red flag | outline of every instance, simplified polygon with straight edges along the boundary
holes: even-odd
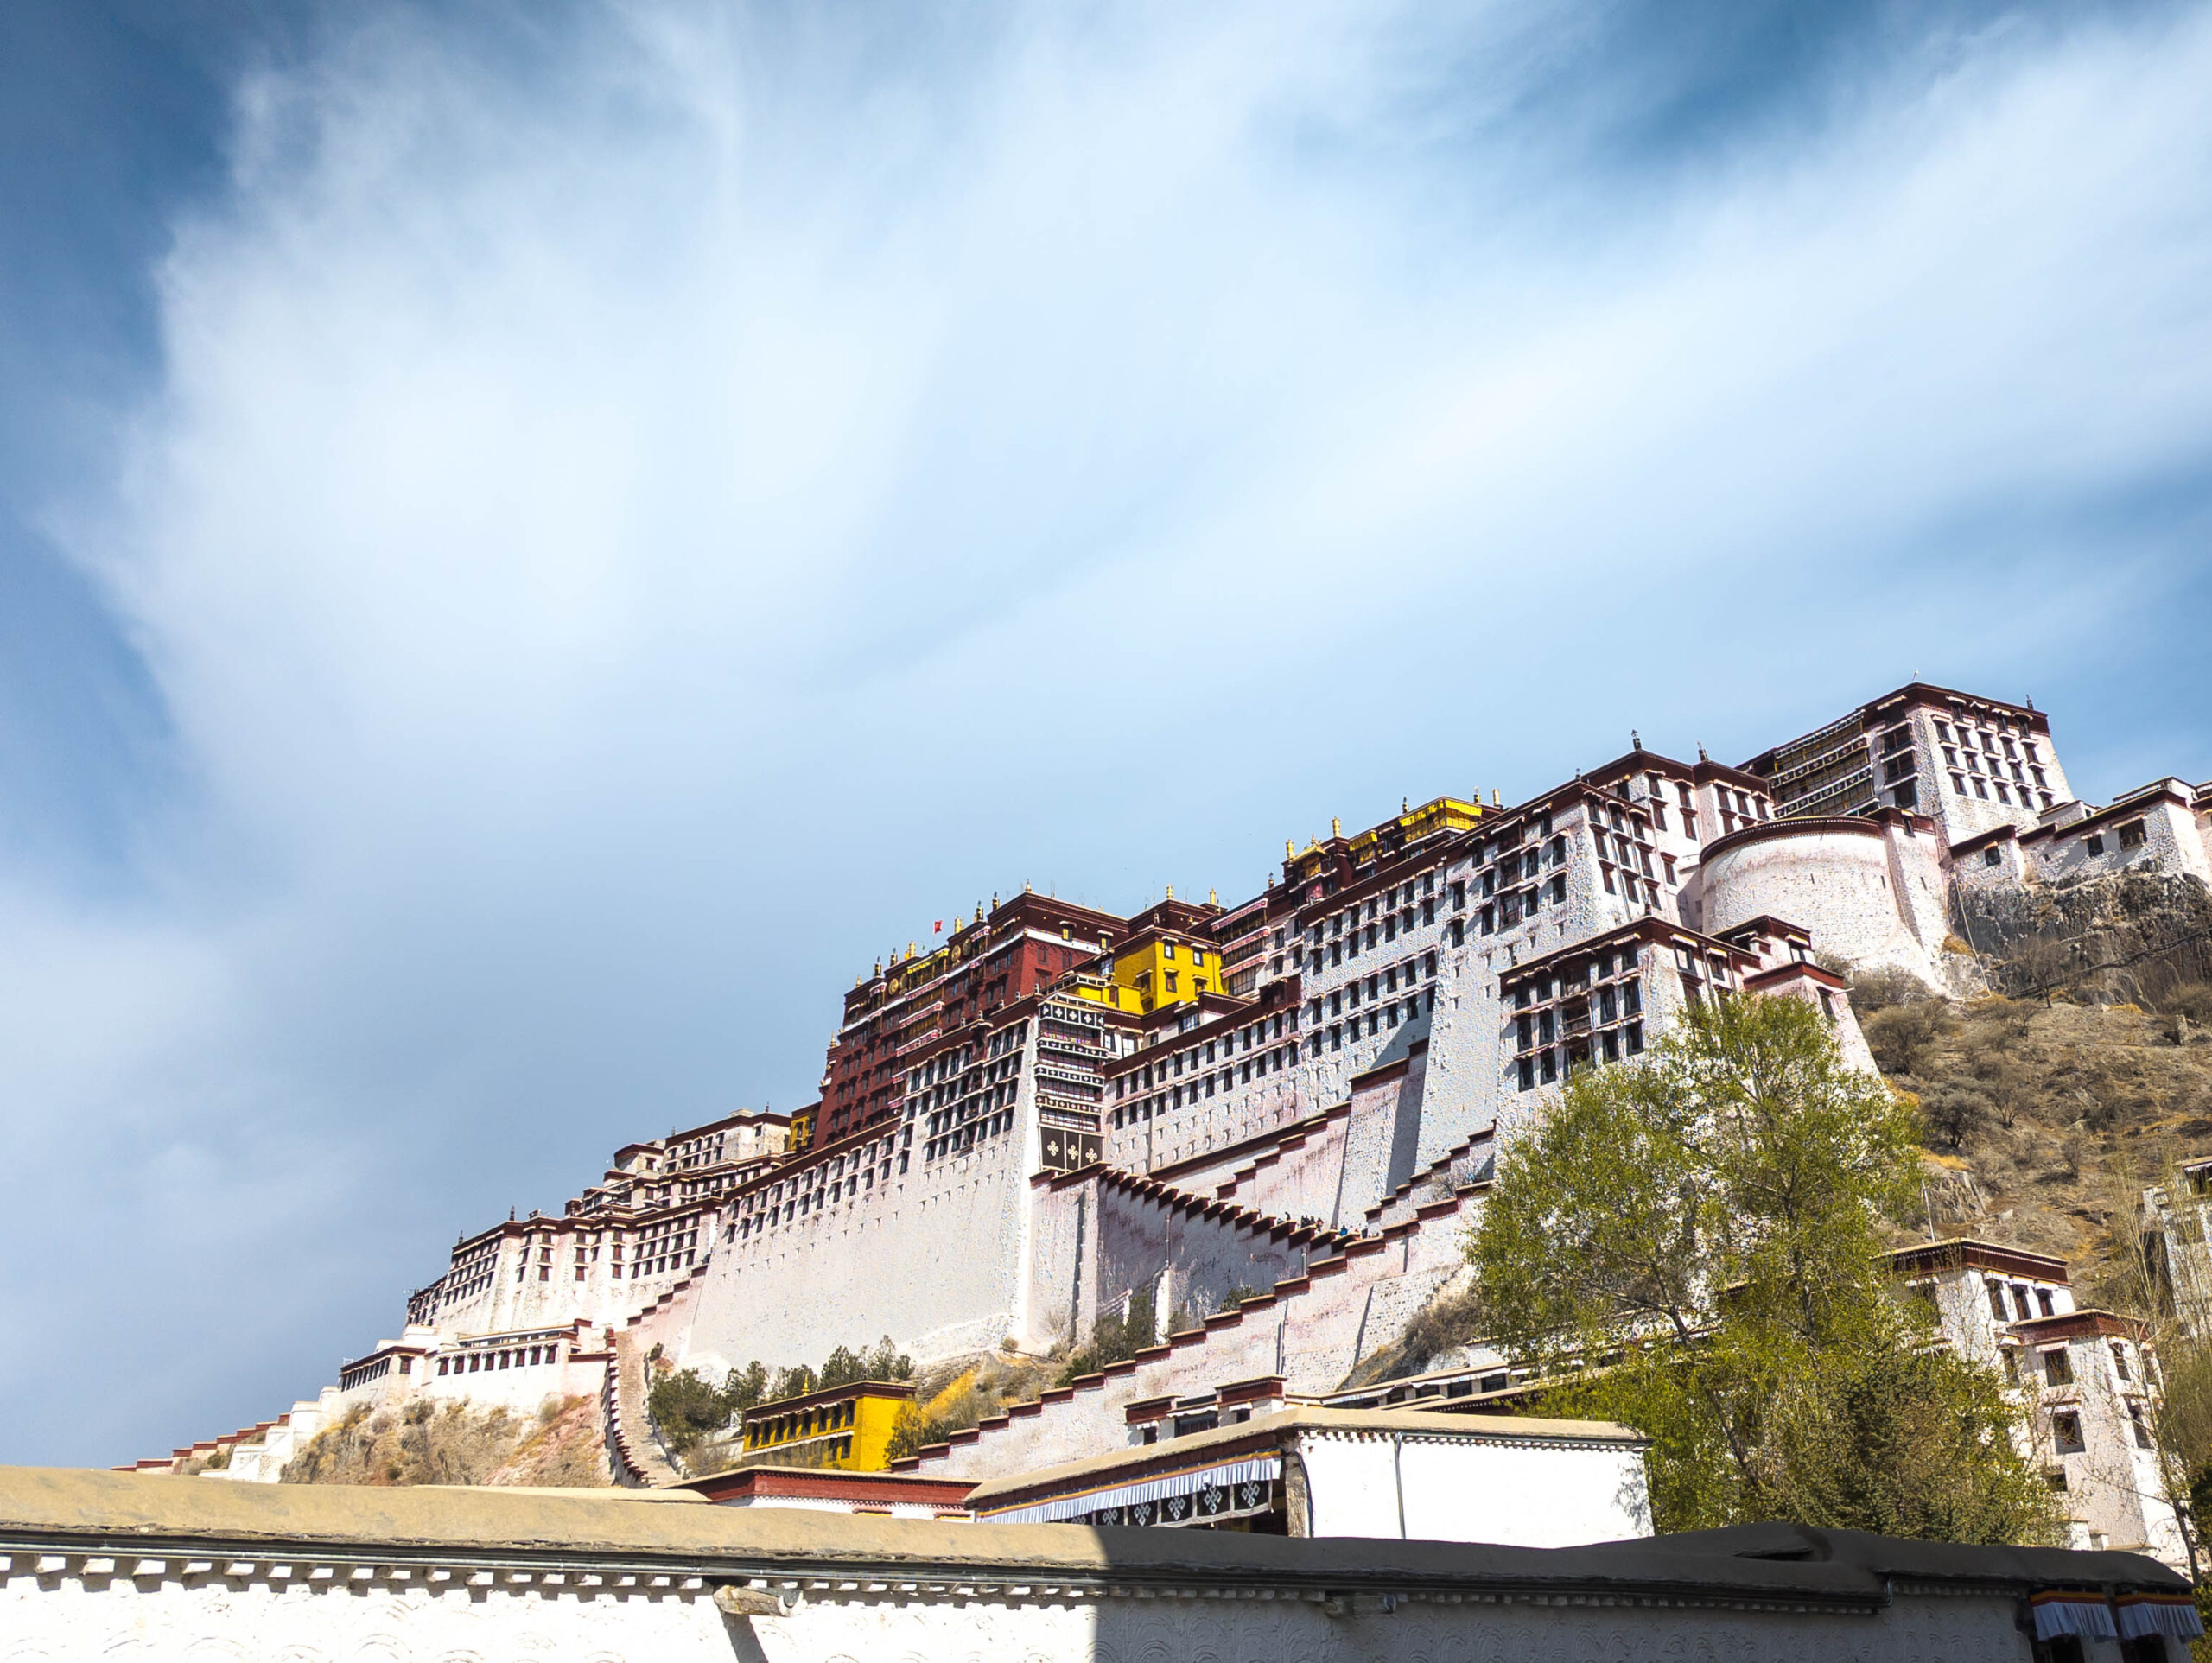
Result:
[[[939,919],[933,922],[933,933],[942,933],[943,928],[943,920]]]

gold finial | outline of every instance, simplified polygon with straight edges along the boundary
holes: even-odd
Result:
[[[1209,904],[1218,905],[1217,892],[1211,887],[1209,892]]]
[[[1502,807],[1502,796],[1497,788],[1493,788],[1493,806]]]
[[[984,921],[984,908],[980,899],[976,907],[974,922],[980,924]]]
[[[1286,838],[1286,860],[1294,859],[1295,852],[1293,840]]]
[[[1173,898],[1173,892],[1172,884],[1165,886],[1165,899],[1171,902]]]
[[[882,960],[879,959],[874,962],[873,974],[879,977],[881,975],[883,968]]]
[[[1028,880],[1025,880],[1024,888],[1024,894],[1033,893],[1032,885]]]
[[[1402,816],[1409,812],[1409,797],[1402,797]]]
[[[1001,904],[999,895],[995,891],[990,904],[991,908],[995,912]]]
[[[1341,837],[1341,821],[1339,816],[1332,816],[1332,837]]]
[[[906,950],[906,955],[910,959],[915,955],[917,949],[917,943],[911,939]]]

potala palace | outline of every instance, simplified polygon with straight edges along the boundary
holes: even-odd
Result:
[[[1073,1345],[1139,1295],[1184,1321],[1158,1345],[986,1420],[903,1464],[976,1483],[1127,1447],[1149,1425],[1236,1424],[1235,1406],[1482,1400],[1514,1385],[1495,1357],[1377,1393],[1346,1381],[1457,1278],[1497,1145],[1572,1071],[1634,1059],[1700,1000],[1743,990],[1808,1000],[1832,1023],[1843,1051],[1871,1067],[1838,971],[1897,968],[1953,994],[1976,992],[1978,970],[1953,924],[1962,895],[2145,868],[2212,880],[2212,787],[2163,778],[2101,807],[2075,798],[2042,711],[1914,683],[1735,766],[1632,748],[1518,804],[1441,796],[1370,828],[1288,845],[1268,888],[1231,904],[1173,898],[1125,917],[1024,891],[858,976],[830,1035],[818,1101],[789,1114],[750,1111],[617,1150],[606,1173],[556,1211],[496,1222],[461,1238],[442,1274],[410,1297],[397,1333],[342,1364],[334,1384],[278,1419],[140,1465],[152,1471],[222,1448],[229,1478],[272,1480],[305,1439],[353,1404],[427,1395],[533,1407],[550,1393],[596,1394],[619,1467],[655,1469],[642,1403],[648,1354],[715,1375],[753,1358],[792,1364],[889,1335],[919,1361]],[[2074,1306],[2060,1261],[1968,1241],[1899,1262],[1940,1298],[1948,1333],[1989,1355],[2079,1351],[2068,1377],[2118,1374],[2048,1458],[2131,1466],[2126,1325]],[[2079,1545],[2169,1546],[2155,1483],[2094,1484],[2076,1485]]]

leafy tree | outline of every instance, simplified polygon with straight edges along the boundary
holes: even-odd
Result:
[[[853,1350],[840,1345],[830,1355],[821,1371],[817,1390],[866,1381],[904,1381],[911,1378],[914,1369],[911,1356],[898,1352],[891,1338],[887,1334],[874,1349]]]
[[[1507,1146],[1471,1250],[1485,1325],[1518,1361],[1560,1382],[1553,1406],[1635,1425],[1653,1439],[1649,1467],[1655,1523],[1668,1531],[1770,1518],[1972,1541],[2049,1540],[2052,1528],[2049,1494],[2012,1443],[2013,1413],[1994,1374],[1935,1349],[1926,1308],[1899,1297],[1881,1270],[1879,1220],[1910,1205],[1916,1174],[1914,1117],[1883,1082],[1845,1064],[1820,1017],[1802,1001],[1746,998],[1700,1006],[1641,1063],[1578,1073],[1548,1114]]]
[[[855,1351],[842,1346],[833,1350],[819,1374],[804,1364],[772,1371],[758,1360],[728,1372],[719,1388],[693,1369],[674,1369],[660,1362],[657,1349],[650,1360],[659,1367],[648,1396],[650,1412],[665,1445],[682,1457],[746,1411],[762,1402],[868,1380],[906,1380],[912,1375],[912,1358],[899,1353],[887,1335],[874,1348]]]
[[[728,1421],[730,1409],[721,1392],[692,1368],[670,1369],[655,1378],[648,1393],[649,1412],[664,1442],[672,1453],[681,1457]]]

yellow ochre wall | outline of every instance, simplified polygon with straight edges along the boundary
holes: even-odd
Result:
[[[796,1464],[855,1471],[883,1471],[889,1464],[888,1445],[902,1410],[912,1399],[907,1388],[878,1393],[861,1385],[849,1396],[799,1409],[782,1410],[773,1402],[761,1404],[747,1414],[745,1450],[748,1455],[766,1450],[788,1449]]]
[[[1126,989],[1135,996],[1141,1011],[1194,1001],[1202,992],[1225,992],[1217,949],[1210,943],[1159,936],[1116,954],[1112,978],[1117,990]]]

